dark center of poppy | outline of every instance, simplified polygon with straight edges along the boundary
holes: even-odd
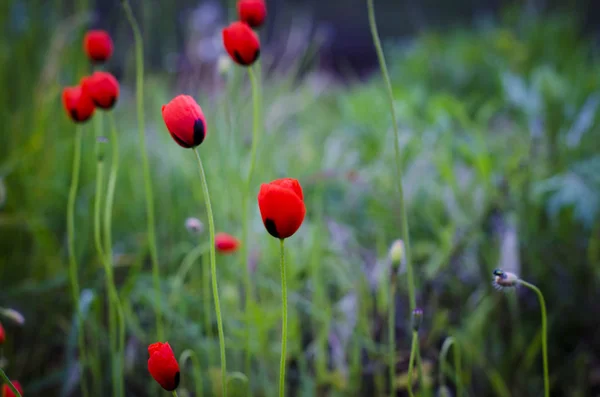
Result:
[[[280,238],[279,234],[276,228],[275,222],[272,220],[268,218],[264,220],[264,223],[266,228],[269,234],[276,238]]]
[[[195,123],[194,124],[194,129],[193,146],[197,146],[201,144],[205,138],[206,131],[205,130],[205,125],[202,119],[196,119]]]
[[[176,135],[175,134],[171,134],[172,138],[181,146],[185,148],[190,148],[194,146],[192,145],[191,145],[184,141]]]
[[[72,109],[70,112],[71,116],[74,121],[80,121],[78,117],[78,114],[76,109]]]
[[[179,387],[180,379],[180,372],[178,371],[175,375],[173,385],[174,385],[173,390],[177,389],[178,385]]]
[[[234,52],[234,56],[236,60],[240,65],[247,66],[248,64],[241,56],[239,52],[237,50],[235,51]]]

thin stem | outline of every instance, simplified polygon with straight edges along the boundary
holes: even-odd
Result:
[[[76,312],[78,328],[78,343],[79,347],[82,393],[84,397],[89,396],[89,392],[87,382],[87,377],[85,376],[86,348],[84,336],[83,321],[79,300],[80,294],[80,290],[78,277],[78,268],[74,244],[75,232],[74,214],[76,198],[78,189],[79,176],[81,159],[82,134],[81,127],[77,127],[75,134],[71,184],[69,191],[67,207],[67,225],[68,243],[69,269],[69,274],[72,296]]]
[[[215,241],[215,237],[214,222],[208,187],[204,170],[200,156],[197,148],[193,148],[198,162],[199,170],[206,208],[209,225],[210,243],[210,249],[211,271],[213,296],[219,337],[221,368],[222,396],[227,396],[227,389],[225,343],[220,305],[218,292],[216,266]]]
[[[544,382],[544,393],[545,397],[549,397],[550,394],[549,377],[548,354],[547,349],[547,320],[546,307],[545,300],[542,293],[540,289],[534,285],[523,280],[519,279],[518,282],[523,285],[532,290],[537,294],[539,301],[541,313],[542,321],[542,346],[543,360]]]
[[[176,390],[174,390],[173,389],[172,394],[174,397],[178,397],[178,394]]]
[[[248,249],[249,245],[248,240],[249,231],[248,208],[248,203],[251,192],[250,187],[256,159],[256,155],[259,137],[260,121],[260,95],[256,77],[252,67],[248,67],[248,73],[251,84],[253,105],[253,123],[250,162],[248,170],[242,207],[243,212],[242,249],[242,265],[245,269],[245,306],[246,318],[245,341],[245,372],[250,380],[251,364],[250,334],[252,317],[251,315],[253,304],[252,283],[250,271],[247,265],[248,261]]]
[[[10,380],[2,369],[1,367],[0,369],[0,377],[3,381],[3,383],[7,384],[12,391],[17,397],[21,397],[21,395]]]
[[[287,302],[287,290],[286,271],[285,262],[284,239],[280,239],[280,260],[281,274],[282,296],[282,332],[281,351],[280,368],[279,391],[279,397],[285,397],[285,373],[287,338],[287,319],[288,315]]]
[[[395,369],[396,365],[395,346],[395,295],[397,279],[393,264],[392,266],[393,273],[392,276],[392,280],[389,289],[388,319],[389,365],[390,388],[392,397],[396,395]]]
[[[413,372],[415,357],[418,347],[418,332],[413,331],[412,339],[411,350],[409,361],[408,376],[408,383],[407,390],[410,397],[414,397],[413,390]]]
[[[462,395],[461,367],[460,350],[456,341],[454,337],[451,336],[446,338],[442,346],[439,357],[440,368],[438,373],[439,381],[440,386],[445,387],[446,385],[445,379],[445,375],[447,371],[447,363],[446,361],[448,352],[451,346],[454,345],[454,367],[455,379],[456,391],[457,397],[461,397]]]
[[[192,350],[188,349],[181,353],[179,360],[179,364],[183,367],[185,363],[188,358],[192,360],[192,366],[194,374],[195,388],[195,396],[201,397],[203,395],[202,386],[202,379],[201,366],[197,356]]]
[[[163,340],[163,324],[161,307],[160,278],[155,232],[154,209],[154,201],[145,134],[144,119],[144,103],[143,82],[144,76],[143,45],[143,41],[139,26],[134,16],[130,6],[128,0],[122,0],[122,4],[127,18],[131,26],[133,32],[135,44],[136,70],[136,97],[137,107],[138,129],[140,148],[144,178],[146,201],[148,240],[149,247],[152,265],[152,275],[155,292],[156,306],[156,316],[157,340]]]

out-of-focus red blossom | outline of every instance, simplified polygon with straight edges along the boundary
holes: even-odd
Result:
[[[250,27],[257,28],[261,26],[264,23],[267,13],[266,5],[264,0],[239,0],[237,4],[237,8],[240,21],[247,23]]]
[[[148,369],[153,378],[159,383],[162,388],[168,391],[173,391],[178,387],[180,380],[180,372],[179,365],[174,355],[173,351],[168,342],[157,342],[149,345],[148,350],[150,357],[148,361]]]
[[[260,57],[260,44],[259,39],[255,32],[251,29],[249,25],[243,22],[238,21],[231,24],[227,27],[223,29],[222,34],[224,46],[227,52],[235,62],[243,66],[250,66]]]
[[[205,139],[207,132],[205,117],[201,108],[191,96],[185,95],[179,95],[172,100],[167,104],[162,106],[162,113],[163,119],[168,130],[173,139],[181,146],[185,148],[191,148],[200,145]]]
[[[92,61],[99,62],[103,62],[107,60],[112,56],[113,50],[113,42],[108,32],[101,30],[90,30],[85,34],[84,41],[84,49],[87,55]]]
[[[0,395],[2,397],[16,397],[16,396],[10,387],[6,384],[5,383],[2,387]],[[23,396],[23,389],[19,381],[10,380],[19,393]]]
[[[94,114],[95,106],[91,97],[84,92],[81,86],[75,86],[63,88],[62,97],[63,105],[67,113],[74,122],[84,122],[90,118]]]
[[[275,180],[267,184],[262,184],[258,196],[258,204],[263,222],[267,230],[272,236],[280,239],[284,239],[293,235],[300,227],[304,219],[306,210],[303,198],[303,191],[297,179],[287,178]]]
[[[87,95],[92,99],[96,107],[103,109],[110,109],[114,106],[118,99],[120,90],[119,89],[119,84],[117,80],[111,73],[98,71],[89,76],[82,78],[81,83],[82,88]]]
[[[220,232],[215,235],[215,246],[218,251],[225,254],[236,252],[240,244],[239,240],[233,236],[229,234]]]
[[[4,329],[2,325],[2,323],[0,323],[0,345],[1,345],[5,342],[6,338],[5,330]]]

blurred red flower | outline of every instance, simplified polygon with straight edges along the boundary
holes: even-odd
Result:
[[[162,115],[166,126],[173,139],[181,146],[185,148],[191,148],[199,145],[204,141],[207,131],[205,118],[202,109],[191,96],[183,95],[179,95],[172,100],[167,104],[162,106]]]
[[[300,227],[304,219],[306,210],[303,198],[303,192],[299,183],[296,179],[288,178],[283,178],[271,182],[267,184],[262,184],[258,196],[258,204],[263,222],[268,232],[273,236],[280,239],[284,239],[293,235]]]
[[[255,32],[251,29],[249,25],[243,22],[235,22],[223,29],[222,34],[224,46],[227,52],[235,62],[243,66],[250,66],[260,57],[260,43],[258,37]]]
[[[10,387],[6,384],[5,383],[2,387],[0,395],[2,397],[16,397],[16,396]],[[23,389],[19,381],[10,380],[19,393],[23,396]]]
[[[84,77],[81,82],[82,89],[93,101],[96,107],[103,109],[111,109],[115,104],[119,96],[119,84],[116,78],[111,73],[105,72],[95,72],[90,76]]]
[[[240,21],[247,23],[251,27],[255,28],[259,27],[264,23],[267,13],[266,5],[264,0],[239,0],[237,4],[237,8]]]
[[[153,378],[159,383],[162,388],[168,391],[173,391],[178,387],[180,380],[180,372],[179,365],[174,355],[173,351],[168,342],[157,342],[149,345],[148,350],[150,357],[148,361],[148,369]]]
[[[74,122],[84,122],[90,118],[94,114],[95,106],[92,98],[83,91],[81,86],[75,86],[63,88],[62,97],[63,105],[67,113]]]
[[[4,343],[6,339],[6,336],[5,331],[2,325],[2,323],[0,323],[0,345]]]
[[[215,246],[218,251],[225,254],[236,252],[240,244],[239,240],[233,236],[229,234],[220,232],[215,235]]]
[[[113,42],[108,32],[101,30],[90,30],[85,34],[84,41],[84,49],[87,55],[92,61],[99,62],[103,62],[107,60],[112,56],[113,50]]]

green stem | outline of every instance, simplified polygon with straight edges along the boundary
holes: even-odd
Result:
[[[252,316],[251,316],[253,304],[252,283],[250,271],[248,267],[248,250],[249,246],[248,237],[249,233],[248,208],[248,203],[251,192],[250,187],[255,163],[259,137],[260,119],[260,102],[259,89],[256,77],[252,67],[248,67],[248,72],[252,90],[253,110],[253,122],[250,161],[242,206],[243,213],[242,248],[242,265],[245,269],[245,306],[246,318],[245,341],[245,372],[250,380],[251,364],[250,333],[252,323]]]
[[[74,213],[78,187],[81,158],[82,134],[81,127],[77,127],[75,134],[74,149],[72,171],[71,185],[69,191],[67,209],[67,223],[68,245],[69,267],[69,275],[71,286],[72,296],[76,312],[78,327],[78,342],[79,346],[82,393],[84,397],[89,396],[87,381],[87,377],[85,376],[86,348],[84,336],[83,321],[79,300],[80,294],[80,290],[78,278],[78,268],[75,250],[74,237],[75,239],[75,230]]]
[[[408,381],[407,390],[410,397],[414,397],[413,390],[413,383],[412,379],[415,357],[416,353],[418,349],[418,332],[413,331],[412,339],[411,350],[409,361],[408,376]]]
[[[104,217],[104,239],[105,247],[104,252],[106,260],[105,267],[107,288],[109,292],[109,298],[112,303],[112,315],[115,329],[118,327],[118,334],[113,335],[115,339],[114,344],[116,359],[115,361],[119,363],[119,367],[115,369],[116,385],[124,396],[124,382],[122,369],[125,339],[125,326],[123,312],[121,305],[114,278],[114,271],[112,237],[112,225],[113,205],[119,166],[119,153],[118,136],[113,113],[109,113],[111,149],[111,161],[106,199]]]
[[[523,285],[532,290],[537,294],[539,301],[541,313],[542,321],[542,348],[543,360],[544,382],[544,393],[545,397],[549,397],[550,394],[549,377],[548,354],[547,349],[547,320],[546,307],[545,300],[542,293],[540,289],[534,285],[523,280],[519,279],[518,282]]]
[[[279,397],[285,397],[285,378],[286,358],[287,336],[287,319],[288,315],[287,300],[287,290],[286,271],[285,262],[284,239],[280,239],[280,262],[281,274],[282,296],[282,334],[281,349],[280,368],[279,391]]]
[[[178,397],[178,394],[176,390],[174,390],[173,389],[172,394],[174,397]]]
[[[210,198],[208,187],[204,170],[200,156],[197,148],[193,148],[198,162],[199,170],[206,208],[209,225],[210,241],[210,249],[211,271],[213,296],[219,337],[221,368],[222,395],[227,397],[227,388],[225,344],[220,305],[218,292],[216,266],[215,241],[215,235],[214,222]]]
[[[395,373],[396,367],[395,344],[395,295],[397,279],[393,264],[392,266],[392,279],[389,290],[388,319],[389,365],[390,388],[391,392],[391,396],[396,396],[396,390]]]
[[[461,367],[460,350],[456,341],[454,337],[451,336],[446,338],[443,344],[440,352],[439,361],[440,368],[438,373],[439,381],[440,386],[445,387],[446,385],[445,379],[445,375],[447,371],[447,363],[446,361],[448,352],[451,346],[454,345],[454,367],[455,379],[456,393],[457,397],[461,397],[462,395]]]
[[[138,127],[138,131],[144,178],[146,201],[148,240],[149,247],[152,265],[152,275],[155,292],[156,306],[156,316],[157,340],[163,340],[163,324],[161,306],[160,277],[155,232],[154,209],[154,201],[152,189],[152,184],[145,135],[144,118],[144,101],[143,84],[144,74],[143,51],[143,41],[139,26],[134,16],[130,6],[128,0],[122,0],[122,4],[127,18],[131,26],[133,32],[135,44],[136,72],[136,94]]]
[[[7,384],[12,391],[17,397],[21,397],[21,395],[7,376],[4,371],[0,368],[0,377],[3,381],[6,385]]]
[[[203,395],[202,388],[202,375],[200,362],[196,354],[192,350],[188,349],[184,351],[180,354],[179,363],[182,368],[185,364],[185,363],[188,358],[192,360],[192,366],[194,374],[195,388],[195,396],[200,397]]]

